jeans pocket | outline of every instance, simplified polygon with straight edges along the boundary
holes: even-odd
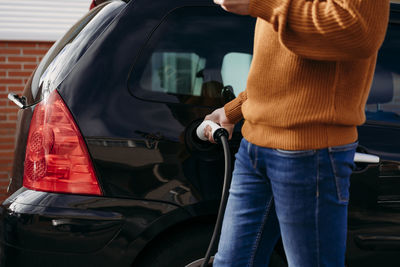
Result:
[[[286,157],[297,157],[310,156],[315,154],[316,152],[316,150],[288,150],[278,149],[274,149],[274,150],[278,155]]]
[[[333,147],[329,148],[329,154],[330,158],[336,186],[337,196],[340,203],[347,204],[349,200],[350,177],[353,169],[354,163],[354,156],[357,145],[357,143],[354,143],[343,146]]]

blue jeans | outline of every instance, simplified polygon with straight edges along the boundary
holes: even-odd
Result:
[[[213,267],[232,266],[244,267],[249,266],[268,266],[270,256],[277,241],[281,236],[289,266],[294,267],[344,266],[347,229],[347,209],[349,197],[349,178],[352,172],[354,155],[357,143],[317,150],[295,151],[290,151],[261,147],[250,143],[243,138],[236,158],[229,198],[225,214],[218,250],[214,260]]]

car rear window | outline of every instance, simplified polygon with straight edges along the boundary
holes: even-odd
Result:
[[[252,55],[252,47],[255,19],[247,16],[237,16],[226,12],[216,7],[184,7],[179,8],[168,14],[155,30],[142,50],[135,64],[129,80],[129,88],[134,96],[148,100],[174,103],[195,104],[209,106],[218,106],[224,103],[222,96],[225,87],[230,86],[232,95],[236,95],[244,90]]]

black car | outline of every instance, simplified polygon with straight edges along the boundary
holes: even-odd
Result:
[[[238,16],[226,12],[208,0],[166,0],[158,1],[136,0],[131,2],[111,1],[96,7],[72,27],[48,52],[29,81],[22,97],[11,95],[11,99],[20,106],[16,148],[11,187],[14,192],[0,207],[0,266],[184,266],[204,256],[214,225],[223,182],[224,160],[221,146],[196,140],[194,131],[206,114],[230,101],[244,88],[252,56],[252,47],[255,19],[248,16]],[[351,181],[346,266],[399,266],[400,256],[400,5],[392,3],[387,37],[380,51],[374,79],[365,113],[367,120],[359,129],[359,145],[355,159],[356,165]],[[287,266],[281,243],[277,244],[270,266]],[[241,137],[239,123],[230,142],[232,157],[237,150]]]

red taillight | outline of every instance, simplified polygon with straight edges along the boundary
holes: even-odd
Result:
[[[99,184],[95,175],[93,166],[87,150],[86,145],[68,109],[56,90],[54,90],[47,99],[38,104],[35,108],[31,122],[26,151],[23,185],[28,188],[43,191],[82,194],[101,195]]]
[[[96,7],[96,3],[95,0],[92,0],[91,4],[90,5],[89,10],[94,9],[92,8]]]

